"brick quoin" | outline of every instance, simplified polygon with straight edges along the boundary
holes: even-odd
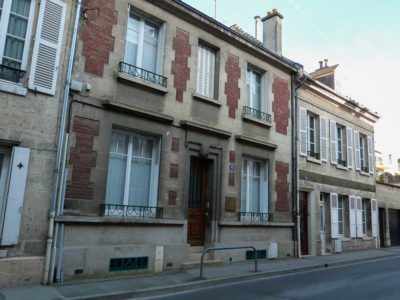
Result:
[[[272,90],[274,94],[274,100],[272,104],[272,109],[274,113],[274,117],[276,128],[276,132],[287,135],[287,130],[289,123],[290,114],[289,103],[290,99],[289,82],[279,77],[275,76],[274,81],[272,86]]]
[[[191,47],[189,43],[189,33],[179,28],[176,28],[176,35],[173,40],[173,45],[172,47],[175,52],[175,60],[171,64],[171,72],[174,76],[174,86],[176,89],[176,101],[183,102],[183,92],[186,91],[186,84],[190,77],[190,69],[188,66],[188,60],[191,54]]]
[[[180,139],[178,138],[174,138],[173,136],[171,146],[171,151],[174,152],[179,152],[179,143]]]
[[[91,181],[90,183],[91,168],[95,167],[97,153],[93,151],[93,147],[94,137],[99,135],[99,121],[78,117],[74,117],[73,127],[72,129],[76,136],[76,145],[71,149],[69,161],[69,165],[73,167],[71,181],[67,183],[66,196],[68,198],[83,199],[91,200],[93,196],[93,187]]]
[[[227,104],[229,108],[229,117],[235,119],[236,115],[235,113],[238,106],[238,101],[240,97],[240,89],[238,85],[238,82],[241,76],[241,71],[239,65],[239,57],[232,54],[228,52],[228,59],[225,65],[225,71],[227,75],[227,81],[225,84],[225,93],[227,97]]]
[[[275,211],[280,212],[288,212],[289,210],[288,194],[289,190],[289,184],[287,180],[287,178],[289,171],[289,164],[284,162],[276,161],[275,166],[275,171],[277,175],[277,178],[275,184],[275,188],[277,196]]]
[[[86,60],[85,63],[85,72],[99,76],[103,76],[104,65],[108,64],[109,60],[109,55],[114,49],[114,38],[112,35],[112,29],[114,24],[116,24],[115,0],[85,0],[85,6],[89,8],[98,8],[99,10],[88,10],[86,13],[87,17],[81,31],[81,39],[83,44],[82,53]]]

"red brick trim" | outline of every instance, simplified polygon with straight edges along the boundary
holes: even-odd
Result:
[[[178,178],[178,164],[170,164],[170,178]]]
[[[229,108],[229,117],[235,119],[236,115],[236,110],[238,107],[238,103],[240,96],[240,89],[238,85],[239,80],[241,77],[241,70],[239,66],[239,57],[232,54],[228,52],[228,59],[225,66],[225,71],[227,75],[227,80],[225,84],[225,92],[227,100],[227,104]]]
[[[190,77],[190,69],[188,66],[188,60],[191,55],[191,47],[189,43],[189,33],[177,27],[176,30],[176,34],[174,38],[172,47],[175,52],[175,60],[171,64],[171,72],[174,76],[174,86],[176,89],[176,101],[183,102],[183,92],[186,91],[186,84]]]
[[[82,54],[85,58],[85,72],[102,77],[103,75],[104,67],[109,61],[109,54],[114,51],[114,38],[112,35],[113,26],[117,21],[115,9],[115,0],[85,0],[85,7],[90,8],[98,8],[96,9],[86,11],[87,17],[82,27],[81,35],[82,45]]]
[[[289,171],[289,164],[284,162],[276,161],[275,164],[275,171],[277,175],[277,178],[275,183],[275,187],[277,198],[276,204],[275,211],[280,212],[288,212],[289,210],[289,203],[288,198],[289,188],[289,184],[287,178]]]
[[[228,180],[228,185],[230,186],[234,186],[235,184],[235,173],[229,173]]]
[[[174,206],[176,205],[177,197],[177,192],[175,191],[169,191],[168,194],[168,205]]]
[[[99,121],[79,117],[75,116],[72,129],[76,136],[76,140],[75,147],[71,148],[69,160],[69,165],[73,167],[71,181],[67,183],[66,198],[84,199],[91,200],[93,197],[93,186],[90,181],[91,169],[96,166],[96,162],[97,152],[93,151],[94,137],[99,135]]]
[[[290,99],[289,82],[277,76],[274,76],[274,82],[273,80],[272,90],[274,94],[274,100],[272,104],[272,108],[274,115],[274,119],[276,127],[276,132],[282,134],[287,135],[287,130],[289,123],[290,114],[289,103]]]
[[[231,163],[235,163],[235,151],[229,151],[229,162]]]
[[[181,139],[177,138],[172,137],[171,147],[171,151],[174,152],[179,152],[179,146],[180,140]]]

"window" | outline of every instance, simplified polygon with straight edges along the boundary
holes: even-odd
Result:
[[[361,171],[366,172],[368,172],[367,152],[366,143],[366,137],[363,135],[361,133],[359,137],[360,153]]]
[[[341,126],[342,125],[337,124],[336,131],[337,129],[337,163],[340,165],[346,166],[347,165],[346,162],[346,132],[345,127]]]
[[[241,208],[242,212],[247,213],[254,213],[258,214],[262,219],[262,214],[268,212],[268,179],[267,162],[262,161],[249,158],[245,158],[242,163],[242,167]]]
[[[108,170],[106,201],[107,204],[155,207],[157,203],[158,177],[159,167],[159,139],[135,133],[128,133],[120,131],[113,131],[112,138]]]
[[[262,111],[261,102],[261,74],[253,69],[249,68],[247,71],[247,83],[248,101],[248,105],[249,107],[257,110]]]
[[[158,74],[162,73],[162,52],[164,33],[164,27],[135,13],[132,6],[130,9],[127,30],[125,52],[125,63],[129,64],[138,68]],[[135,70],[141,77],[144,77],[139,70]]]
[[[316,115],[309,113],[308,112],[307,121],[307,128],[308,152],[308,156],[310,156],[314,158],[319,159],[319,152],[318,150],[319,146],[318,139],[319,141],[318,128],[318,119]]]
[[[216,51],[213,49],[203,44],[199,43],[198,48],[197,74],[197,83],[196,92],[201,95],[214,99],[216,95],[215,94],[216,70],[215,66],[216,64]]]
[[[19,82],[23,75],[17,71],[21,70],[25,70],[27,63],[27,59],[29,47],[29,42],[32,26],[34,2],[33,0],[16,0],[8,1],[0,0],[0,78],[8,81]]]

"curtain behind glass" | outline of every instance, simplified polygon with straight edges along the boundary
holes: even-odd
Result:
[[[249,177],[250,181],[250,211],[253,212],[259,212],[260,210],[260,206],[261,184],[260,167],[260,163],[258,162],[253,162],[253,168],[249,170],[251,173]]]
[[[128,25],[126,42],[125,53],[125,62],[132,65],[137,65],[138,46],[139,44],[140,21],[140,18],[130,13],[130,15],[128,21]]]
[[[158,40],[159,30],[158,26],[147,21],[145,21],[143,52],[142,64],[142,68],[151,72],[156,73]]]

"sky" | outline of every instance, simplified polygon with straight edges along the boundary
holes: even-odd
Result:
[[[283,23],[282,43],[283,55],[302,64],[307,72],[311,72],[318,68],[318,61],[328,59],[328,65],[339,64],[336,74],[337,88],[342,94],[350,97],[373,111],[378,112],[381,118],[375,126],[375,148],[387,154],[391,153],[395,157],[400,158],[400,20],[400,0],[258,0],[216,0],[216,17],[218,21],[228,26],[236,24],[249,33],[254,34],[254,16],[258,15],[262,18],[275,7],[284,16]],[[188,4],[213,17],[215,13],[215,0],[183,0]]]

